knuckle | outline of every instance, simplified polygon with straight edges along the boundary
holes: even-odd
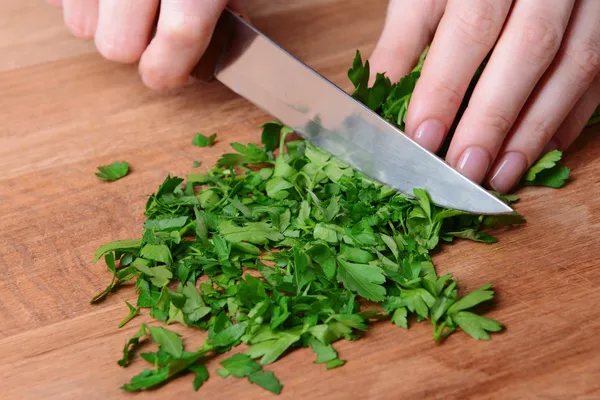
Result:
[[[581,85],[587,88],[600,73],[600,31],[594,31],[593,33],[578,44],[574,45],[572,49],[567,50],[567,54],[574,65],[575,69],[573,80],[575,84]]]
[[[525,142],[524,147],[529,150],[527,153],[535,153],[536,150],[543,149],[548,142],[554,135],[555,131],[552,129],[548,120],[544,118],[532,120],[530,124],[531,128],[529,131],[532,132],[524,138]],[[529,160],[530,163],[536,160]]]
[[[495,7],[492,3],[485,1],[476,1],[468,8],[458,16],[457,25],[457,33],[458,39],[462,41],[465,45],[480,45],[490,47],[493,45],[496,39],[496,25],[495,16],[496,12]]]
[[[209,25],[204,21],[198,18],[185,17],[180,23],[167,25],[159,28],[159,34],[167,41],[171,43],[176,43],[179,47],[190,48],[198,47],[201,40],[208,37],[211,33]]]
[[[506,111],[497,106],[486,106],[481,115],[481,121],[486,130],[486,134],[497,136],[496,139],[503,139],[512,127],[514,119],[509,112]]]
[[[549,65],[554,58],[560,47],[561,35],[557,25],[542,17],[536,17],[526,22],[523,31],[521,46],[521,52],[525,60],[535,64]]]
[[[436,86],[432,89],[433,94],[432,98],[438,99],[439,104],[445,104],[445,107],[450,111],[455,112],[460,106],[462,102],[466,88],[463,90],[452,85],[443,80],[438,82]]]
[[[148,63],[143,60],[139,68],[139,72],[142,78],[142,80],[145,86],[151,89],[160,91],[180,87],[185,83],[187,77],[179,74],[174,75],[173,73],[164,67],[164,64],[160,63]]]

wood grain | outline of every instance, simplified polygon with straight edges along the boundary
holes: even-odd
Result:
[[[103,266],[90,264],[95,249],[106,241],[140,236],[145,196],[155,190],[167,174],[186,175],[194,159],[210,166],[232,141],[257,141],[257,125],[271,118],[218,84],[197,84],[164,95],[144,89],[134,67],[111,64],[95,54],[93,44],[70,38],[58,11],[37,0],[0,1],[0,291],[0,397],[4,399],[82,399],[133,398],[118,387],[145,366],[139,361],[123,371],[116,363],[122,344],[146,315],[120,330],[115,327],[127,310],[122,301],[135,298],[131,287],[123,288],[100,305],[89,305],[90,298],[105,286],[109,277]],[[573,168],[573,182],[562,190],[527,188],[517,209],[529,220],[525,227],[499,232],[500,243],[490,246],[463,242],[447,247],[434,258],[440,271],[452,271],[467,290],[493,280],[498,291],[498,301],[490,315],[506,323],[509,329],[489,342],[477,342],[459,333],[440,346],[433,343],[429,324],[414,324],[408,332],[382,322],[358,342],[340,342],[337,346],[346,366],[329,372],[314,363],[310,351],[296,351],[270,367],[286,386],[280,398],[341,399],[385,398],[506,399],[600,399],[600,352],[598,343],[600,291],[600,145],[598,128],[582,137],[567,157],[567,165]],[[253,1],[250,13],[256,26],[330,79],[346,88],[345,72],[356,48],[368,55],[381,29],[386,2],[316,0],[294,1]],[[260,399],[271,395],[244,381],[213,376],[197,395],[192,390],[189,375],[139,398],[173,398],[184,397]],[[95,166],[123,159],[130,162],[134,171],[124,179],[107,185],[94,177]],[[219,143],[212,149],[194,148],[189,142],[196,131],[219,133]],[[179,328],[190,345],[202,342],[202,334]],[[208,363],[212,372],[220,359]]]

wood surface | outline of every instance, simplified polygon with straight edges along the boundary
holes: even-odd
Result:
[[[220,358],[210,361],[211,380],[197,393],[191,390],[191,376],[184,376],[156,391],[133,395],[118,388],[147,365],[139,359],[125,370],[116,365],[123,344],[140,323],[151,319],[145,314],[120,330],[115,326],[127,312],[124,301],[136,299],[132,287],[125,287],[97,306],[88,302],[110,279],[103,263],[91,264],[96,247],[111,240],[140,237],[146,195],[152,193],[168,173],[185,177],[194,159],[210,166],[232,141],[258,141],[258,125],[271,118],[218,83],[196,84],[171,93],[157,94],[142,86],[135,67],[108,63],[95,53],[93,43],[73,39],[63,25],[60,12],[39,0],[1,0],[0,5],[0,399],[67,399],[160,398],[251,399],[276,398],[245,380],[222,379],[214,373]],[[599,128],[583,135],[565,161],[573,170],[573,181],[564,189],[529,188],[521,191],[522,200],[517,209],[529,220],[525,227],[498,232],[500,243],[491,245],[462,242],[445,248],[435,259],[439,271],[452,271],[467,290],[492,280],[498,292],[498,300],[489,315],[505,323],[508,329],[488,342],[478,342],[461,333],[452,335],[443,345],[433,344],[430,323],[413,324],[408,331],[380,322],[358,342],[338,342],[336,347],[347,365],[331,371],[313,363],[314,355],[307,349],[296,351],[270,366],[285,386],[280,399],[468,399],[600,399],[600,159]],[[356,48],[369,55],[382,26],[386,5],[385,1],[265,0],[248,2],[255,25],[294,54],[346,89],[345,74]],[[133,167],[129,176],[112,184],[99,181],[94,175],[97,166],[127,159]],[[196,131],[219,134],[219,142],[209,150],[190,145]],[[203,333],[176,327],[190,346],[201,343]]]

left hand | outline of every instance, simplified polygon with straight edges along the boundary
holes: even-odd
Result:
[[[600,101],[600,0],[391,0],[385,27],[370,61],[373,72],[386,72],[393,82],[410,71],[424,47],[431,42],[431,46],[409,106],[406,123],[407,134],[432,152],[439,149],[452,123],[472,77],[488,53],[493,49],[489,62],[472,95],[469,105],[456,130],[446,157],[447,162],[469,178],[477,182],[487,181],[494,190],[508,192],[544,150],[565,149],[576,139]]]

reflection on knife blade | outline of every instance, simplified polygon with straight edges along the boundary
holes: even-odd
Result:
[[[303,137],[357,170],[408,195],[412,195],[413,189],[421,188],[427,191],[435,203],[441,206],[481,214],[511,213],[512,209],[494,196],[453,169],[438,157],[421,147],[378,115],[284,50],[236,15],[226,12],[234,29],[232,43],[214,72],[216,79],[295,130]]]

